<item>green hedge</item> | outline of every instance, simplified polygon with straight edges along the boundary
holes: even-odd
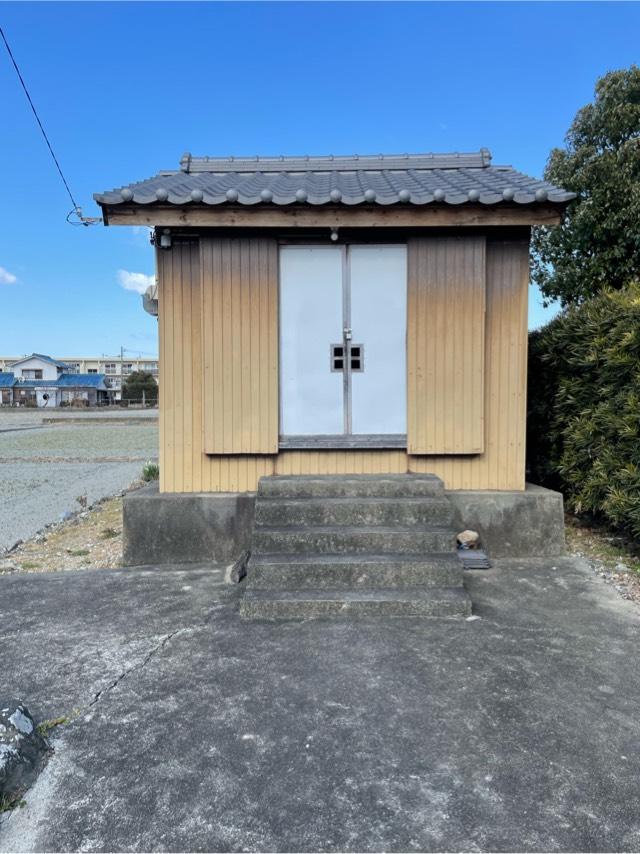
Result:
[[[528,458],[529,480],[563,490],[568,508],[578,513],[592,514],[640,539],[640,283],[620,291],[606,292],[564,312],[539,331],[531,333],[529,344],[529,395]]]

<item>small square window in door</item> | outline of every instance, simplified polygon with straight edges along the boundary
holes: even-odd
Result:
[[[342,372],[344,369],[344,346],[342,345],[335,344],[330,346],[330,356],[331,372]]]
[[[363,345],[350,345],[349,351],[350,355],[350,367],[352,372],[360,372],[364,371],[364,349]]]

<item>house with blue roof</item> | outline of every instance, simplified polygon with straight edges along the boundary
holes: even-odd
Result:
[[[33,353],[11,364],[11,371],[0,373],[1,405],[30,406],[53,408],[60,406],[94,406],[109,403],[109,389],[105,374],[87,374],[73,373],[70,366],[47,355]]]
[[[5,372],[0,372],[0,405],[11,405],[13,402],[13,387],[15,383],[15,377],[13,373]]]

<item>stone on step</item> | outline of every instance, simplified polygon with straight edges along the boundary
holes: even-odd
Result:
[[[474,549],[478,547],[480,538],[478,532],[471,530],[464,530],[457,535],[457,544],[458,542],[463,549]]]
[[[452,551],[455,547],[455,533],[449,529],[432,527],[365,527],[333,526],[327,527],[274,528],[258,527],[254,529],[252,552],[254,556],[271,553],[296,554],[421,554]]]
[[[461,587],[463,582],[463,565],[455,553],[419,555],[403,555],[292,555],[282,555],[258,556],[252,559],[249,570],[249,581],[251,589],[350,589],[404,588]]]
[[[381,525],[386,526],[398,525],[402,526],[449,525],[453,523],[453,507],[445,497],[424,496],[400,499],[395,497],[338,497],[285,499],[277,497],[265,498],[261,496],[256,504],[255,524],[259,526],[300,526],[305,525],[338,526],[358,525],[369,526]]]
[[[259,479],[258,496],[278,496],[292,498],[353,497],[397,497],[401,498],[413,496],[443,496],[444,490],[442,481],[433,475],[395,474],[397,475],[336,475],[270,476]]]
[[[468,617],[471,613],[471,601],[464,588],[445,589],[432,588],[425,590],[414,590],[383,589],[373,590],[306,590],[282,591],[247,589],[240,606],[242,616],[251,619],[303,619],[340,616],[377,617]]]

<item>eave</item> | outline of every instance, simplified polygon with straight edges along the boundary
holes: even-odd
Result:
[[[561,222],[565,204],[538,203],[530,205],[505,204],[487,205],[482,204],[405,206],[401,205],[385,206],[367,205],[348,207],[343,205],[315,207],[296,204],[288,206],[222,206],[194,205],[182,206],[157,204],[143,205],[102,205],[104,225],[118,225],[164,227],[232,228],[268,228],[287,229],[324,227],[329,228],[386,228],[524,226],[556,225]]]

